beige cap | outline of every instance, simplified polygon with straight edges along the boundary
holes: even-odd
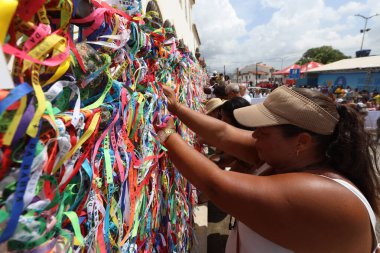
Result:
[[[258,127],[279,125],[288,124],[294,125],[307,130],[324,135],[328,135],[332,134],[339,119],[335,117],[318,105],[309,99],[295,91],[285,86],[281,86],[270,93],[263,103],[237,109],[233,111],[236,120],[242,125],[250,127]]]
[[[224,104],[225,100],[221,100],[220,98],[210,98],[212,99],[208,100],[205,106],[206,108],[206,114],[209,114],[210,113],[219,107]]]

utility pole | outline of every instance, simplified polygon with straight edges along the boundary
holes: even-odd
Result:
[[[368,20],[372,18],[372,17],[379,16],[379,14],[375,14],[371,16],[367,17],[364,16],[360,14],[358,14],[354,15],[362,18],[366,20],[365,21],[364,29],[360,30],[361,33],[363,33],[361,45],[360,51],[361,50],[363,49],[364,37],[366,32],[370,31],[370,28],[367,29],[367,24]]]
[[[224,74],[223,72],[224,76],[225,78],[226,73],[226,69],[224,64]]]
[[[237,68],[236,71],[236,78],[237,78],[236,82],[239,83],[239,68]]]
[[[258,80],[258,72],[257,74],[258,70],[258,64],[261,64],[263,62],[259,62],[255,64],[256,66],[256,70],[255,75],[256,79],[255,77],[256,81],[255,86],[257,86]]]

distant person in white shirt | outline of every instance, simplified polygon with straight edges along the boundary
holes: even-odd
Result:
[[[243,83],[240,83],[239,86],[240,93],[241,97],[248,101],[250,104],[251,100],[251,96],[250,98],[249,93],[247,89],[247,84]]]
[[[260,89],[256,89],[255,92],[254,98],[263,98],[263,96]]]

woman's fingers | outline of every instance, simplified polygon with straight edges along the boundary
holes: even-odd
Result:
[[[178,107],[175,94],[173,90],[169,87],[165,86],[163,86],[163,91],[164,93],[167,98],[168,103],[168,107],[169,111],[175,114],[176,112],[177,107]]]
[[[169,87],[164,85],[162,86],[163,88],[164,94],[168,97],[170,97],[174,95],[174,91]]]

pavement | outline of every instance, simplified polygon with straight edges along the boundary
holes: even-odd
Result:
[[[194,245],[190,253],[221,253],[225,252],[225,248],[227,240],[229,233],[229,229],[230,215],[227,214],[219,209],[209,201],[204,204],[198,206],[195,210],[195,229],[196,237]]]
[[[208,212],[207,201],[205,204],[199,205],[195,208],[194,212],[195,230],[195,240],[192,248],[190,252],[193,253],[206,253],[207,251],[207,238],[208,216]]]

